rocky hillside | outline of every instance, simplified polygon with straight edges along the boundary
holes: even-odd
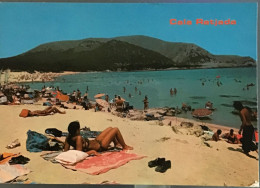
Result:
[[[163,41],[158,39],[145,36],[125,36],[127,37],[105,38],[91,38],[73,41],[61,41],[43,44],[25,53],[12,57],[0,59],[0,68],[3,69],[9,68],[12,70],[23,71],[21,70],[30,71],[53,71],[57,72],[62,71],[103,71],[107,70],[116,71],[121,70],[125,71],[136,70],[162,69],[173,68],[205,68],[228,67],[238,67],[255,66],[255,60],[250,57],[230,56],[213,55],[204,49],[194,44],[169,42]]]

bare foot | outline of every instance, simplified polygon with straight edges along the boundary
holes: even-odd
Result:
[[[66,114],[66,111],[62,111],[64,112],[61,112],[61,114]]]
[[[122,149],[122,146],[119,144],[117,144],[113,147]]]
[[[133,150],[133,147],[126,145],[127,146],[123,147],[123,150]]]

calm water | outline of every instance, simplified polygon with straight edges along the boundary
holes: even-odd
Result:
[[[94,99],[94,95],[98,93],[105,93],[112,97],[116,94],[120,95],[136,108],[141,110],[143,106],[142,100],[146,94],[149,99],[149,107],[162,107],[166,106],[171,107],[181,107],[182,102],[192,106],[192,108],[203,108],[207,101],[211,101],[216,109],[211,117],[211,120],[203,121],[204,122],[210,122],[233,127],[239,127],[241,123],[239,117],[230,113],[233,109],[232,105],[234,100],[249,101],[248,107],[257,107],[257,90],[256,85],[248,89],[242,90],[250,83],[256,84],[256,68],[227,68],[225,69],[208,69],[186,70],[154,71],[128,72],[113,72],[91,73],[82,73],[75,75],[68,75],[57,78],[54,82],[48,83],[34,83],[30,84],[32,88],[41,89],[43,85],[49,85],[58,86],[65,92],[70,93],[74,90],[79,89],[84,94],[88,85],[89,91],[89,98]],[[172,96],[170,94],[170,88],[177,88],[177,94]],[[186,114],[178,115],[179,116],[192,118],[190,112]],[[123,92],[123,87],[126,87],[126,93]],[[218,81],[223,84],[219,86],[217,84]],[[135,93],[135,87],[139,90]],[[131,93],[132,97],[128,97],[129,93]],[[220,79],[216,77],[220,75]],[[205,85],[201,85],[203,81]],[[141,91],[141,95],[139,95],[139,91]]]

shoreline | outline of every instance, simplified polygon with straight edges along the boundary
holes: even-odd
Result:
[[[10,83],[20,83],[39,82],[43,82],[42,77],[46,77],[45,78],[44,82],[50,82],[55,80],[55,78],[66,75],[78,74],[83,73],[107,73],[114,72],[112,73],[119,72],[141,72],[160,71],[164,71],[183,70],[191,70],[210,69],[215,69],[244,68],[256,68],[256,66],[242,66],[240,67],[209,67],[211,68],[205,67],[199,67],[193,68],[195,67],[190,68],[190,67],[177,68],[157,69],[136,70],[132,70],[126,71],[122,70],[118,71],[104,70],[106,71],[93,71],[81,72],[71,71],[55,72],[41,72],[35,71],[35,73],[30,73],[26,71],[13,71],[9,72],[9,76],[8,81]],[[1,76],[0,74],[0,80],[2,85],[4,82],[4,71]],[[25,77],[27,79],[21,79],[21,77]],[[33,79],[31,78],[35,78],[36,75],[36,79],[31,80]]]

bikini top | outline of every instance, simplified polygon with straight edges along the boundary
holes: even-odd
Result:
[[[87,151],[89,147],[90,142],[88,138],[83,138],[83,142],[84,140],[83,145],[83,151]],[[76,149],[76,142],[71,139],[67,139],[67,141],[69,144],[70,145],[75,149]],[[86,144],[87,142],[87,146]]]

